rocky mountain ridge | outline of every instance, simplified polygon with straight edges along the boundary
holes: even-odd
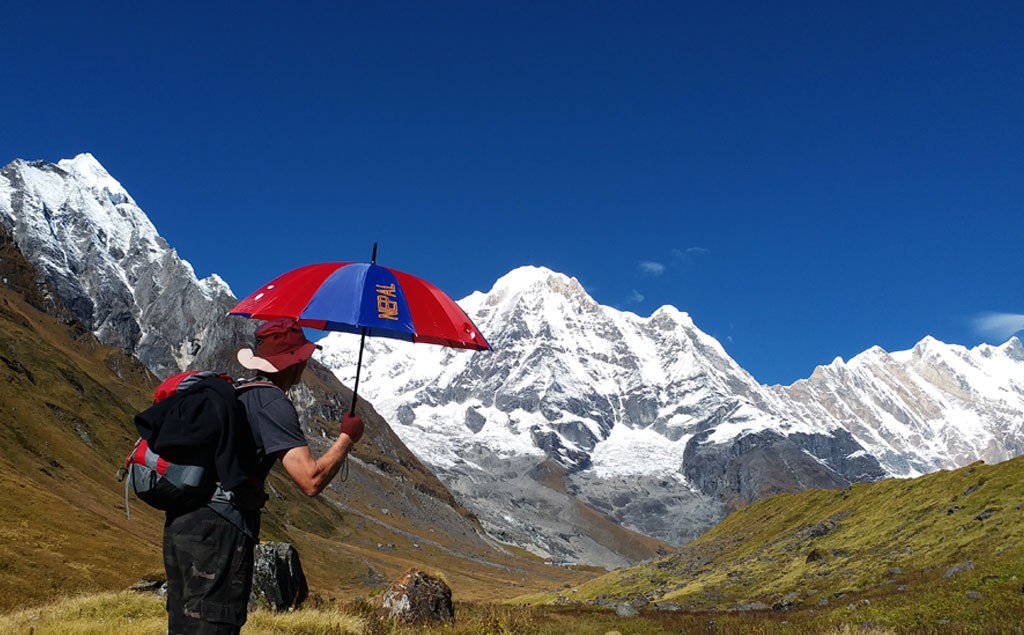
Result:
[[[222,318],[235,302],[228,285],[216,275],[197,281],[193,268],[170,247],[126,190],[88,153],[55,163],[17,160],[0,169],[0,223],[13,237],[21,252],[39,269],[70,310],[104,342],[134,354],[159,377],[192,367],[210,366],[217,351],[236,342],[249,340],[253,325],[243,320],[226,321]]]

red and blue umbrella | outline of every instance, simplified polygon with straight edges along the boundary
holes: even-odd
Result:
[[[263,320],[285,317],[296,319],[301,326],[320,330],[360,333],[366,328],[369,336],[378,336],[466,349],[486,350],[490,347],[468,316],[454,301],[429,282],[406,273],[379,265],[357,262],[337,262],[307,265],[279,276],[242,301],[229,312],[234,315]]]
[[[320,330],[356,333],[362,336],[358,363],[361,367],[364,337],[385,337],[471,350],[489,350],[490,346],[468,316],[449,296],[422,278],[376,264],[376,244],[371,263],[355,262],[318,263],[301,267],[277,277],[237,304],[228,314],[263,320],[285,317],[296,319],[301,326]],[[357,368],[352,409],[354,413],[359,374]]]

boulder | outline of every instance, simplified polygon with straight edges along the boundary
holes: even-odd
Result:
[[[739,612],[766,611],[771,608],[764,603],[759,601],[755,601],[753,602],[746,602],[737,604],[732,610]]]
[[[290,543],[268,542],[256,545],[253,578],[253,586],[249,602],[250,610],[262,605],[274,611],[283,611],[299,608],[308,596],[308,585],[302,569],[297,550]]]
[[[455,617],[451,590],[444,581],[414,568],[408,572],[383,595],[381,606],[381,616],[393,619],[409,624],[421,625],[439,623],[454,623]]]
[[[631,618],[636,617],[640,614],[638,608],[629,602],[619,602],[615,608],[617,616],[624,618]]]
[[[143,578],[131,586],[129,590],[141,593],[151,593],[161,597],[166,597],[167,593],[167,584],[165,580],[161,579]]]
[[[943,578],[947,579],[964,572],[974,570],[976,565],[971,561],[965,561],[952,566],[944,573]]]

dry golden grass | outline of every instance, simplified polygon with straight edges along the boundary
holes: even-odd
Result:
[[[885,628],[869,626],[865,627],[857,627],[846,624],[824,632],[822,635],[895,635],[895,631]]]
[[[0,617],[0,632],[7,634],[56,635],[108,635],[133,633],[139,635],[156,635],[167,632],[166,617],[163,600],[154,596],[128,592],[123,592],[64,598],[46,606],[19,611]]]
[[[45,606],[16,612],[0,617],[0,633],[7,635],[160,635],[166,633],[166,616],[164,600],[153,595],[125,591],[65,598]],[[243,631],[246,635],[331,635],[362,634],[364,627],[363,619],[330,607],[322,607],[317,609],[278,613],[260,610],[252,612]]]
[[[432,626],[409,626],[376,617],[373,605],[365,601],[342,606],[319,601],[298,611],[278,613],[260,610],[251,613],[242,635],[608,635],[614,633],[634,635],[653,635],[714,632],[720,635],[892,635],[923,632],[919,630],[890,629],[869,622],[845,621],[833,626],[791,621],[784,616],[730,615],[719,613],[644,613],[634,618],[619,618],[613,611],[590,608],[523,606],[488,604],[463,604],[456,607],[457,623]],[[63,598],[47,606],[0,615],[0,633],[14,635],[160,635],[166,632],[164,601],[154,595],[122,592]],[[976,631],[953,629],[934,631],[956,635]],[[977,632],[998,633],[1003,631],[986,630]]]
[[[361,634],[364,630],[364,621],[360,618],[343,612],[337,608],[322,607],[317,609],[307,609],[286,613],[274,613],[262,610],[251,613],[244,631],[248,635],[300,634],[305,635],[332,635]]]

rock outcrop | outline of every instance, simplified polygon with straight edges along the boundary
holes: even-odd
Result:
[[[443,580],[419,570],[414,569],[408,572],[385,593],[381,602],[381,617],[397,620],[406,624],[423,625],[443,623],[454,623],[455,615],[451,589]]]
[[[253,578],[253,586],[250,598],[250,609],[261,606],[277,611],[282,611],[300,608],[307,598],[309,591],[306,578],[303,572],[298,552],[291,544],[279,542],[269,542],[256,545]]]

